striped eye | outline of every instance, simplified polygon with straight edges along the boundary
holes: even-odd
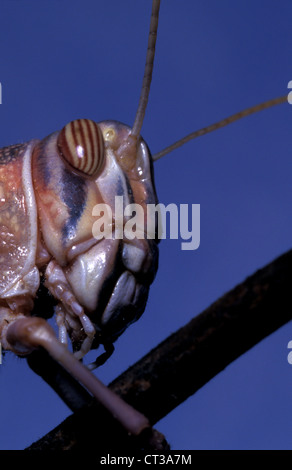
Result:
[[[104,160],[104,144],[102,132],[97,124],[93,121],[85,119],[79,119],[71,122],[62,129],[57,140],[57,145],[60,153],[66,162],[70,167],[79,172],[90,177],[97,177],[103,166]]]

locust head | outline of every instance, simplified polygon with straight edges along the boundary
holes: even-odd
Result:
[[[151,157],[147,146],[141,137],[132,136],[130,127],[114,121],[97,122],[81,119],[68,124],[59,132],[54,133],[37,144],[33,156],[33,174],[40,226],[40,239],[63,277],[53,275],[46,282],[55,297],[56,283],[69,290],[97,332],[93,344],[113,340],[144,312],[149,288],[155,276],[158,258],[156,221],[147,219],[147,206],[157,204]],[[76,325],[69,305],[61,298],[64,320],[67,329],[76,347],[83,341],[86,334],[83,328]]]

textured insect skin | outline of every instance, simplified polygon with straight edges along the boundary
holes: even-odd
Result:
[[[33,309],[34,299],[38,294],[41,280],[56,302],[56,320],[59,327],[61,341],[65,343],[68,332],[79,358],[101,343],[114,341],[125,329],[144,312],[150,285],[154,279],[158,264],[158,251],[156,240],[139,239],[129,240],[112,237],[98,240],[93,236],[92,228],[96,218],[92,215],[95,205],[105,203],[110,206],[115,220],[115,195],[123,196],[123,205],[138,202],[145,210],[148,203],[157,204],[157,198],[154,184],[151,157],[145,143],[140,138],[136,155],[126,156],[118,153],[121,144],[131,131],[130,127],[111,121],[95,124],[90,121],[77,121],[94,126],[100,139],[104,140],[105,149],[101,145],[96,156],[103,160],[101,164],[96,164],[96,175],[90,169],[88,175],[68,164],[62,153],[64,146],[64,130],[52,134],[44,139],[2,149],[0,153],[0,187],[2,196],[0,210],[0,241],[1,263],[0,278],[1,296],[0,322],[1,340],[3,347],[19,354],[28,353],[26,349],[13,347],[7,342],[6,333],[8,326],[20,315],[29,315]],[[88,143],[87,153],[91,159],[91,148]],[[112,220],[108,220],[109,228],[113,231]],[[86,148],[86,138],[82,144]],[[97,143],[91,140],[92,147]]]
[[[0,278],[1,300],[14,310],[17,311],[22,308],[22,295],[29,291],[34,296],[38,276],[33,266],[36,255],[37,234],[36,225],[36,213],[34,196],[31,190],[32,181],[31,168],[31,150],[34,144],[18,145],[1,149],[0,154],[1,165],[0,170],[1,204],[0,208],[1,240],[1,271]],[[31,299],[28,295],[26,303],[27,307],[31,307]]]
[[[198,140],[154,165],[160,199],[164,202],[201,202],[203,217],[212,224],[212,228],[203,234],[200,250],[187,256],[176,250],[176,241],[164,241],[160,251],[160,274],[153,286],[148,313],[122,336],[114,362],[99,372],[107,374],[113,366],[112,378],[120,372],[115,366],[120,360],[122,369],[145,353],[236,283],[291,246],[291,232],[286,221],[274,223],[262,222],[245,235],[244,228],[249,227],[245,199],[248,192],[247,183],[242,188],[241,181],[249,182],[256,161],[261,161],[266,181],[274,181],[276,160],[279,174],[282,166],[286,191],[278,201],[278,214],[290,214],[290,175],[285,170],[291,160],[289,151],[291,140],[290,125],[291,107],[286,105],[244,120],[234,126]],[[7,73],[13,67],[13,74],[6,79],[4,58],[0,79],[3,85],[3,104],[1,110],[1,146],[25,139],[47,135],[51,130],[60,128],[73,117],[88,116],[92,118],[118,117],[131,124],[143,66],[140,53],[144,48],[147,29],[149,2],[140,2],[126,9],[127,4],[115,3],[114,22],[108,14],[108,6],[102,2],[92,2],[92,9],[86,11],[81,2],[73,2],[82,25],[86,23],[88,34],[83,36],[84,44],[74,23],[75,13],[60,18],[52,11],[52,2],[47,2],[47,18],[43,25],[33,18],[32,10],[25,12],[25,2],[19,2],[18,8],[3,14],[3,54],[8,54]],[[235,25],[229,3],[163,2],[158,43],[160,47],[150,98],[155,105],[147,115],[143,132],[154,153],[185,133],[210,123],[248,106],[285,92],[287,82],[291,79],[289,51],[290,29],[288,10],[291,5],[287,2],[271,4],[254,16],[255,3],[241,2],[235,7],[238,12]],[[201,443],[201,428],[190,423],[189,416],[195,409],[208,410],[203,419],[208,430],[205,446],[213,446],[221,437],[228,448],[234,436],[234,422],[245,424],[248,445],[250,432],[246,409],[241,405],[246,403],[246,389],[252,385],[249,378],[255,369],[255,375],[266,367],[272,377],[277,373],[279,362],[275,366],[268,352],[284,350],[284,366],[287,340],[291,338],[291,328],[288,324],[273,342],[271,338],[265,342],[265,358],[259,366],[253,355],[241,358],[240,372],[249,371],[248,379],[234,392],[234,386],[228,386],[228,378],[232,380],[234,369],[225,371],[226,404],[220,403],[224,420],[230,409],[234,419],[223,438],[214,422],[218,401],[209,399],[208,391],[199,395],[178,411],[184,431],[178,434],[171,415],[163,422],[168,435],[173,431],[173,443],[195,446]],[[22,376],[25,364],[6,354],[6,367],[2,366],[2,386],[1,400],[9,405],[2,410],[8,432],[1,442],[9,448],[11,434],[20,447],[31,442],[31,434],[24,443],[20,415],[29,422],[32,411],[40,414],[47,427],[31,431],[35,438],[60,421],[60,415],[51,422],[52,412],[43,402],[47,388],[42,386],[42,380],[36,388],[30,384],[31,372],[16,396],[19,408],[12,399],[17,378]],[[275,439],[290,406],[290,371],[288,366],[286,379],[279,380],[279,405],[276,410],[274,381],[269,384],[271,399],[263,383],[261,393],[280,418],[276,427]],[[124,65],[120,63],[134,39],[140,52],[130,59],[135,66],[135,73],[126,72],[127,83],[117,74]],[[59,56],[56,65],[55,40],[47,44],[46,39],[59,23],[62,70]],[[247,207],[254,220],[259,219],[256,210],[260,208],[261,216],[266,206],[263,194],[258,193],[258,205]],[[109,32],[124,38],[105,48],[103,38]],[[260,30],[262,39],[259,46],[252,33],[253,45],[247,44],[248,31]],[[67,38],[74,47],[74,61],[66,58]],[[213,381],[212,396],[221,396],[220,382]],[[48,389],[47,402],[58,407],[59,401]],[[31,406],[25,410],[21,402],[24,393],[31,398]],[[114,65],[105,80],[99,69],[109,67],[109,61]],[[95,96],[96,86],[107,100],[103,105]],[[270,228],[274,238],[259,246],[257,240],[265,240]],[[77,62],[89,75],[74,74]],[[220,165],[227,161],[231,164],[232,176]],[[39,48],[29,44],[29,36],[38,39]],[[271,19],[265,32],[262,14]],[[230,259],[237,260],[236,267],[228,269]],[[259,428],[260,417],[255,423],[251,417],[252,428]],[[18,26],[18,35],[10,25],[16,21]],[[99,62],[93,71],[92,65],[98,55]],[[85,42],[90,49],[83,57]],[[222,208],[224,220],[218,214],[218,207]],[[246,445],[244,435],[237,444]],[[32,64],[39,64],[42,57],[42,65],[33,69]],[[144,35],[141,29],[142,23],[146,23]],[[205,16],[197,11],[206,8]],[[265,426],[268,413],[263,412]],[[26,38],[22,49],[17,46]],[[22,75],[16,72],[24,65]],[[65,74],[60,80],[60,69]],[[16,52],[12,62],[11,51]],[[287,391],[285,405],[283,392]],[[108,31],[101,30],[104,23]],[[277,21],[272,21],[278,11]],[[174,46],[179,40],[178,51]]]

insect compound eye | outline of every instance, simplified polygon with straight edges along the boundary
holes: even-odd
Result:
[[[104,147],[104,142],[102,133],[98,125],[94,121],[86,119],[77,119],[67,124],[61,131],[57,140],[57,145],[60,153],[64,160],[72,168],[78,172],[93,178],[98,176],[103,166],[105,158]]]

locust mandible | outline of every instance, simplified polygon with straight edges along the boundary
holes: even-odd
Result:
[[[132,128],[114,121],[96,122],[86,119],[77,119],[41,141],[36,140],[3,148],[0,153],[0,190],[1,196],[0,219],[1,266],[0,277],[0,338],[3,349],[24,356],[41,346],[86,386],[118,416],[130,432],[136,433],[148,425],[147,420],[120,400],[121,414],[112,405],[119,400],[114,394],[108,399],[108,391],[79,361],[92,347],[114,341],[130,323],[137,319],[144,311],[150,285],[154,278],[158,263],[157,240],[144,238],[126,239],[116,233],[117,217],[114,208],[115,195],[123,197],[123,204],[139,203],[141,207],[158,202],[154,185],[151,157],[147,146],[140,136],[151,80],[158,22],[159,2],[153,2],[147,57],[141,96],[136,118]],[[41,284],[47,289],[56,301],[55,312],[60,342],[56,338],[54,332],[45,319],[31,315]],[[109,238],[93,236],[94,209],[97,204],[106,204],[111,207],[114,218],[109,218],[104,221],[103,231],[116,232]],[[64,347],[69,333],[75,357]],[[133,426],[128,426],[131,413],[133,418]]]
[[[64,330],[64,324],[69,323],[69,328],[71,332],[77,348],[78,348],[80,344],[82,350],[86,350],[87,346],[91,340],[91,336],[92,330],[90,330],[91,326],[87,324],[87,318],[80,316],[81,320],[83,320],[83,326],[77,318],[71,315],[66,319],[67,312],[65,313],[59,309],[57,311],[60,325],[63,332]],[[86,335],[87,335],[85,339],[89,338],[88,342],[82,341],[85,335],[84,331],[86,331]],[[79,333],[82,337],[81,340],[77,337]],[[81,343],[85,345],[81,346]],[[86,316],[89,318],[89,315]],[[72,320],[71,317],[74,317]],[[76,328],[76,323],[77,325],[77,329]],[[39,189],[42,190],[42,188]],[[71,321],[71,326],[70,324]]]

